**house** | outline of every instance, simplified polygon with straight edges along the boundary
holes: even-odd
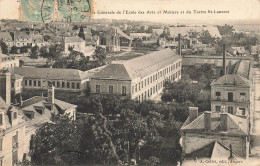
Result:
[[[251,50],[250,48],[251,51],[251,54],[254,55],[256,55],[260,53],[260,45],[255,45],[257,46],[251,46]]]
[[[220,112],[222,111],[245,118],[248,117],[252,118],[250,114],[252,114],[253,100],[253,91],[254,93],[252,78],[252,62],[248,61],[241,60],[235,64],[227,67],[227,73],[220,77],[212,81],[211,86],[211,106],[212,112]]]
[[[151,36],[153,34],[149,33],[130,33],[130,37],[133,39],[135,39],[148,40]]]
[[[52,83],[54,87],[58,90],[70,92],[82,92],[87,87],[87,83],[89,80],[89,76],[91,75],[89,71],[85,71],[85,72],[75,69],[69,69],[47,68],[42,68],[20,67],[15,67],[14,72],[14,74],[18,74],[24,77],[23,82],[23,89],[32,90],[46,90],[49,84]]]
[[[15,107],[8,105],[0,96],[0,161],[1,165],[15,165],[21,162],[22,162],[26,148],[25,143],[26,143],[25,136],[25,121],[21,118],[23,117],[18,114],[18,109]]]
[[[70,51],[70,49],[73,49],[75,51],[82,52],[85,48],[85,41],[79,37],[77,36],[73,37],[64,37],[63,41],[64,47],[64,51],[65,55],[68,55]]]
[[[228,113],[212,112],[206,111],[200,115],[198,115],[198,107],[189,107],[189,116],[181,128],[182,135],[181,138],[183,154],[184,161],[184,165],[190,160],[196,161],[198,162],[204,159],[210,160],[211,159],[226,160],[230,158],[234,160],[239,159],[247,159],[249,155],[249,133],[248,120]]]
[[[19,59],[14,56],[2,54],[0,50],[0,70],[7,70],[7,69],[11,71],[12,71],[14,67],[18,67],[19,65]]]
[[[14,45],[17,47],[27,46],[32,44],[32,36],[23,31],[18,31],[20,32],[14,32]]]
[[[10,33],[8,32],[0,32],[0,41],[1,41],[5,42],[9,49],[13,46],[14,42],[13,43],[13,39]]]
[[[36,45],[40,48],[44,46],[48,45],[48,43],[44,41],[44,36],[42,35],[32,35],[32,47],[34,47]]]
[[[128,96],[135,100],[142,101],[154,98],[157,95],[162,92],[163,87],[163,83],[167,80],[172,81],[178,81],[181,77],[181,70],[182,60],[180,56],[170,49],[163,49],[165,50],[158,51],[129,60],[123,62],[113,63],[106,66],[98,72],[90,77],[90,89],[92,94],[103,94],[118,95],[123,97]]]
[[[230,49],[230,53],[234,56],[247,56],[247,53],[244,47],[231,47]]]
[[[64,115],[68,115],[72,120],[76,120],[76,107],[78,106],[56,99],[55,98],[55,88],[52,86],[48,88],[48,95],[47,97],[39,96],[35,96],[24,101],[21,101],[18,109],[19,111],[19,115],[24,117],[26,123],[25,130],[25,138],[26,142],[25,143],[26,149],[25,153],[27,154],[31,151],[33,147],[31,146],[30,142],[37,129],[41,127],[42,125],[46,123],[50,123],[53,115],[62,114]]]

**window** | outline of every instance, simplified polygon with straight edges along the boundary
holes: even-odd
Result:
[[[96,93],[100,93],[100,85],[96,85]]]
[[[233,93],[232,92],[228,92],[228,101],[231,102],[233,101]]]
[[[79,88],[80,90],[80,83],[78,83],[76,85],[78,90]]]
[[[70,88],[70,84],[71,83],[67,82],[67,88]]]
[[[12,82],[11,85],[12,88],[14,88],[14,82]]]
[[[32,86],[32,80],[29,80],[29,86]]]
[[[237,111],[237,115],[241,115],[245,116],[246,114],[246,109],[244,108],[239,108],[238,113]]]
[[[14,112],[13,114],[13,118],[14,120],[17,119],[17,112]]]
[[[25,86],[29,85],[28,84],[28,80],[25,80]]]
[[[221,108],[220,106],[216,106],[216,108],[215,106],[216,112],[220,112]]]
[[[38,86],[41,87],[41,81],[38,81]]]
[[[65,82],[62,82],[62,88],[66,87],[65,86]]]
[[[135,86],[135,92],[137,92],[137,83]]]
[[[228,107],[228,113],[233,114],[233,107]]]
[[[2,147],[3,146],[3,138],[0,138],[0,151],[2,151],[4,149]],[[0,164],[2,164],[1,162]],[[1,160],[2,160],[2,159]],[[2,161],[1,161],[2,162]]]
[[[56,84],[59,89],[60,86],[60,82],[57,82]]]
[[[75,89],[75,84],[76,83],[72,82],[72,89]]]
[[[113,86],[111,85],[109,85],[109,93],[112,94],[113,92]],[[140,82],[139,84],[139,90],[140,88]]]
[[[245,95],[246,97],[245,93],[240,93],[240,99],[241,101],[245,101]]]
[[[150,78],[150,82],[152,83],[152,75]]]
[[[0,125],[3,125],[3,114],[0,114]]]
[[[220,96],[222,94],[220,92],[216,92],[216,96]]]
[[[126,86],[122,86],[122,95],[126,95]]]
[[[52,81],[52,85],[55,87],[56,87],[55,82],[56,81]]]
[[[141,88],[143,88],[143,80],[141,83]]]
[[[37,86],[37,82],[35,81],[33,81],[33,86]]]

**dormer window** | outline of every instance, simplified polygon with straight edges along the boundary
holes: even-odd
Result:
[[[1,112],[0,117],[0,126],[3,125],[3,114]]]
[[[34,106],[35,111],[36,111],[41,114],[45,113],[44,112],[45,107],[39,106]]]
[[[28,118],[33,119],[34,117],[34,112],[32,111],[24,111],[24,113]]]

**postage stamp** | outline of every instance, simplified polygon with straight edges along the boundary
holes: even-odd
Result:
[[[93,9],[92,4],[92,0],[21,0],[20,3],[20,17],[19,17],[21,21],[26,21],[41,22],[48,23],[54,21],[78,22],[89,22],[91,19]]]

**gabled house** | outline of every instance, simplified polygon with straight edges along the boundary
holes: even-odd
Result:
[[[241,118],[237,116],[227,113],[212,112],[206,111],[200,115],[198,113],[198,107],[189,107],[189,116],[181,128],[182,136],[181,138],[183,154],[184,161],[189,160],[201,161],[201,159],[205,159],[209,160],[213,158],[214,159],[228,159],[232,156],[235,160],[240,158],[247,159],[249,155],[249,144],[250,140],[249,135],[248,119]]]
[[[13,43],[13,39],[10,33],[8,32],[0,32],[0,41],[1,41],[5,42],[9,49],[13,46],[14,42]]]

